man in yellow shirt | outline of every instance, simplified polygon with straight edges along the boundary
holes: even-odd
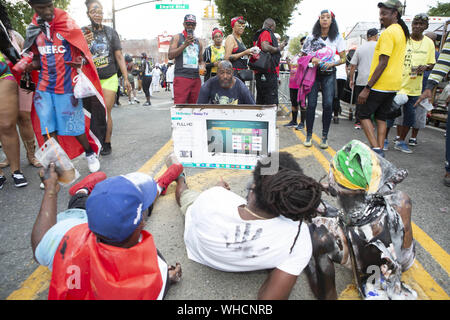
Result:
[[[376,46],[373,59],[368,83],[358,97],[358,102],[361,106],[360,111],[361,124],[372,148],[375,152],[384,157],[384,153],[382,148],[386,134],[386,123],[393,100],[397,92],[401,89],[402,75],[406,45],[406,41],[409,37],[409,32],[405,22],[401,19],[402,5],[399,0],[388,0],[378,4],[380,12],[380,21],[382,25],[386,29],[381,35]],[[374,128],[371,119],[373,113],[377,123],[377,137],[374,133]]]
[[[433,41],[422,34],[428,27],[428,15],[423,13],[415,16],[412,22],[412,32],[411,37],[407,42],[404,66],[402,77],[402,87],[399,93],[408,95],[408,100],[403,107],[402,117],[396,118],[398,140],[395,145],[395,149],[407,153],[412,153],[411,149],[406,145],[405,139],[410,129],[415,124],[416,114],[415,104],[422,92],[423,77],[423,73],[428,70],[432,70],[435,63],[435,47]],[[386,142],[384,150],[387,149]]]

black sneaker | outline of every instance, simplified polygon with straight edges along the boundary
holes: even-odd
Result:
[[[146,102],[142,105],[145,106],[151,106],[151,102]]]
[[[102,148],[100,154],[104,156],[107,155],[111,154],[112,152],[111,143],[104,143]]]
[[[3,189],[4,184],[6,181],[6,177],[2,175],[0,177],[0,190]]]
[[[21,172],[18,170],[13,173],[12,177],[14,181],[14,183],[17,188],[24,187],[28,185],[28,183],[22,172]]]
[[[417,141],[418,140],[414,138],[410,138],[409,141],[409,146],[416,146],[418,145]]]
[[[296,122],[292,120],[288,123],[283,125],[285,127],[292,128],[290,127],[295,127],[297,126],[297,122]]]

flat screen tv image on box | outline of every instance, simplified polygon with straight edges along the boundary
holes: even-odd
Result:
[[[253,155],[260,156],[268,154],[268,132],[269,122],[260,121],[246,121],[224,120],[207,120],[207,129],[208,151],[211,155],[220,154],[230,154]]]

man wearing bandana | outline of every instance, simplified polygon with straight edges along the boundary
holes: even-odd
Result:
[[[328,190],[331,195],[336,197],[341,208],[339,210],[326,205],[322,213],[313,220],[309,227],[313,244],[313,256],[307,268],[308,279],[313,292],[320,299],[337,299],[337,294],[335,284],[333,263],[338,263],[352,269],[355,280],[361,297],[365,299],[375,299],[412,300],[417,298],[417,294],[405,284],[401,282],[401,274],[413,265],[415,258],[415,246],[411,226],[411,200],[404,192],[394,190],[395,186],[403,181],[407,175],[407,170],[397,169],[394,165],[377,154],[366,145],[354,139],[337,152],[330,165]]]

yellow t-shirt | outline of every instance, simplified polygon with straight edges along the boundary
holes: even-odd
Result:
[[[225,47],[223,46],[222,45],[220,49],[216,48],[213,44],[213,46],[211,46],[211,63],[217,62],[223,60],[224,60],[225,54]],[[211,69],[211,73],[217,73],[217,67],[212,67]]]
[[[371,66],[369,80],[371,78],[379,62],[380,55],[384,55],[389,56],[388,64],[383,73],[373,87],[374,90],[385,91],[398,91],[401,89],[403,68],[404,62],[406,43],[406,39],[403,30],[399,24],[392,24],[381,34],[376,46]]]
[[[402,93],[411,96],[420,96],[422,92],[423,74],[414,76],[411,79],[411,68],[423,65],[436,64],[435,55],[435,47],[433,41],[425,35],[421,41],[416,41],[410,38],[407,43],[405,56],[404,67],[402,77],[402,87],[400,91]]]

